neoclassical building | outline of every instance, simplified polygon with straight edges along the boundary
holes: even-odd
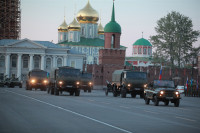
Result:
[[[142,37],[143,38],[138,39],[134,44],[133,42],[132,49],[132,56],[130,57],[126,57],[126,65],[137,66],[145,66],[143,67],[151,65],[152,50],[152,46],[150,42]]]
[[[16,77],[20,79],[25,79],[28,72],[33,69],[39,69],[44,70],[50,72],[52,68],[54,68],[62,66],[69,66],[77,68],[82,70],[83,68],[83,60],[85,56],[84,54],[80,54],[66,47],[62,47],[51,42],[47,41],[34,41],[27,39],[20,40],[2,39],[4,40],[0,40],[0,77],[1,79],[5,77]]]
[[[63,23],[58,27],[58,43],[62,46],[68,46],[69,48],[86,55],[85,59],[84,60],[85,64],[99,64],[99,50],[104,48],[104,29],[101,23],[101,20],[99,23],[99,14],[91,5],[89,0],[88,1],[84,8],[83,8],[77,13],[76,18],[74,18],[72,22],[68,25],[67,24],[65,18]],[[126,48],[122,46],[121,46],[121,48]]]

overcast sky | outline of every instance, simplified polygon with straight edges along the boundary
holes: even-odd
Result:
[[[176,11],[188,17],[192,20],[193,24],[193,30],[200,30],[200,0],[115,0],[115,16],[116,20],[121,26],[122,30],[121,41],[121,45],[128,47],[126,54],[127,56],[131,56],[132,52],[132,45],[134,42],[142,37],[142,32],[144,32],[143,37],[148,40],[151,36],[156,34],[155,29],[158,20],[166,15],[172,11]],[[31,40],[35,40],[52,41],[57,44],[58,40],[58,33],[57,29],[59,25],[61,25],[64,19],[64,9],[65,7],[66,21],[68,25],[72,22],[75,12],[76,13],[86,5],[88,0],[21,0],[21,9],[22,13],[21,24],[21,39],[27,38]],[[110,21],[112,8],[112,4],[113,0],[90,0],[91,6],[101,14],[101,20],[103,27]],[[200,46],[200,38],[198,38],[198,42],[194,43],[194,46]]]

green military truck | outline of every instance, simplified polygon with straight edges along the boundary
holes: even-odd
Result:
[[[148,105],[150,102],[151,99],[155,106],[158,106],[160,101],[164,102],[165,105],[168,106],[169,102],[174,103],[174,106],[177,107],[179,106],[181,97],[180,98],[180,94],[175,88],[174,81],[170,80],[155,80],[147,86],[149,87],[145,89],[144,94],[145,95],[144,99],[146,104]]]
[[[115,97],[121,95],[122,98],[125,98],[127,94],[131,94],[131,97],[135,98],[137,96],[135,95],[140,95],[140,98],[143,98],[144,96],[144,88],[147,87],[147,73],[145,72],[137,72],[132,70],[128,70],[122,69],[124,70],[115,70],[112,75],[112,83],[106,82],[108,83],[107,86],[108,87],[106,91],[106,96],[108,92],[111,91],[113,92],[113,96]]]
[[[87,92],[88,90],[89,94],[93,88],[92,78],[92,74],[91,73],[83,72],[81,74],[81,79],[80,88],[83,90],[85,91],[83,92]]]
[[[42,91],[46,91],[49,85],[49,73],[43,70],[38,69],[34,69],[32,70],[28,73],[28,74],[26,82],[26,90],[32,90],[34,88],[35,90],[40,89]]]
[[[72,95],[79,96],[80,94],[80,69],[76,69],[72,67],[64,66],[63,67],[59,67],[55,69],[52,70],[50,74],[50,86],[48,92],[49,93],[53,95],[53,94],[57,95],[62,94],[63,91],[69,92],[71,96]]]

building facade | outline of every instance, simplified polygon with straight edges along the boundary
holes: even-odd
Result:
[[[77,68],[81,70],[83,70],[83,60],[85,56],[85,55],[77,53],[75,53],[68,48],[64,47],[62,47],[53,43],[46,41],[32,41],[28,39],[19,40],[3,39],[4,40],[0,40],[0,78],[2,79],[6,77],[7,78],[14,77],[18,78],[22,80],[26,79],[26,77],[27,73],[33,69],[39,69],[44,70],[50,72],[52,68],[54,68],[62,66],[69,66]]]

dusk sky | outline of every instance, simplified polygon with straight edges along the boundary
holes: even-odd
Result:
[[[193,30],[200,30],[200,0],[115,0],[115,18],[117,22],[121,25],[122,30],[121,41],[121,45],[128,47],[126,53],[127,56],[131,56],[132,52],[132,45],[134,42],[142,37],[142,31],[144,38],[149,40],[150,36],[155,35],[156,33],[154,28],[155,28],[159,19],[165,16],[172,11],[176,11],[188,17],[192,20],[193,24]],[[88,0],[21,0],[21,9],[22,13],[21,24],[21,39],[27,38],[31,40],[53,41],[54,43],[58,43],[58,33],[57,29],[59,25],[61,25],[64,19],[64,7],[65,9],[66,21],[68,25],[72,22],[75,12],[76,13],[86,5]],[[91,6],[100,13],[102,25],[104,26],[110,21],[112,8],[112,4],[113,0],[90,0]],[[194,45],[195,46],[200,46],[200,37]]]

